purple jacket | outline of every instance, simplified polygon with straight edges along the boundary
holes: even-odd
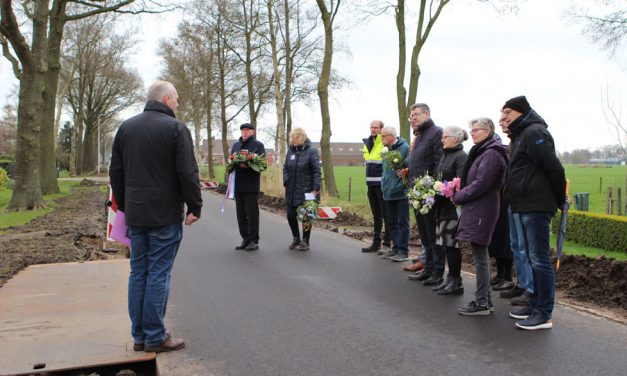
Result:
[[[507,147],[492,137],[477,149],[475,154],[472,150],[469,156],[468,163],[472,163],[468,171],[465,186],[453,196],[455,204],[461,205],[461,213],[455,238],[459,240],[467,241],[485,246],[489,245],[499,216],[500,204],[500,191],[503,185],[508,159]],[[469,158],[474,154],[474,158]]]

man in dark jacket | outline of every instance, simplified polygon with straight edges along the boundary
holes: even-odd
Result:
[[[174,112],[178,105],[177,91],[171,83],[158,80],[149,88],[144,112],[125,121],[118,130],[114,140],[109,172],[113,195],[121,211],[125,212],[131,240],[130,272],[128,298],[128,306],[135,351],[157,352],[177,350],[184,347],[184,340],[171,338],[164,327],[164,320],[169,292],[172,266],[182,238],[182,222],[189,226],[200,217],[202,202],[197,166],[190,132],[183,123],[175,118]]]
[[[510,311],[510,317],[521,320],[515,324],[518,328],[529,330],[546,329],[552,328],[552,314],[555,296],[555,276],[550,257],[550,222],[558,207],[563,208],[565,201],[565,175],[563,167],[557,157],[552,136],[548,131],[546,122],[532,109],[524,95],[508,100],[502,108],[503,131],[509,134],[512,140],[510,147],[510,159],[504,192],[504,197],[511,209],[511,221],[515,225],[510,227],[510,241],[513,254],[524,252],[530,260],[533,277],[533,292],[530,297],[530,305]]]
[[[240,234],[243,240],[241,244],[234,249],[241,250],[253,251],[258,249],[259,237],[259,213],[258,198],[260,190],[260,172],[255,171],[246,164],[243,163],[235,169],[235,187],[234,192],[235,196],[237,220]],[[260,154],[265,154],[264,144],[256,140],[254,127],[250,123],[245,123],[240,126],[241,133],[241,137],[232,147],[231,154],[237,153],[245,150],[252,153]]]
[[[428,174],[433,175],[437,165],[443,153],[442,142],[442,128],[436,126],[430,116],[430,107],[422,102],[410,106],[410,121],[412,125],[415,137],[411,146],[408,172],[410,187],[417,178]],[[445,263],[445,251],[436,242],[436,221],[433,211],[423,215],[415,210],[415,216],[424,252],[424,270],[414,278],[426,285],[438,285],[442,283]]]

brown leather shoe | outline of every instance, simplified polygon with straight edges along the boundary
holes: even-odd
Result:
[[[180,338],[173,338],[168,334],[165,340],[160,344],[153,346],[145,346],[144,351],[147,352],[154,352],[156,353],[174,351],[179,350],[184,348],[185,346],[184,340]]]
[[[411,264],[404,267],[403,266],[403,270],[408,271],[414,271],[412,272],[420,271],[424,269],[424,264],[419,261],[416,262]]]

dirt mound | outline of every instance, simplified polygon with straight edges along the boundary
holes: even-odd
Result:
[[[54,211],[36,219],[25,225],[9,228],[0,238],[0,287],[4,284],[8,279],[22,269],[30,265],[37,264],[78,261],[96,259],[104,259],[112,257],[101,252],[105,232],[106,220],[104,204],[106,196],[95,182],[91,181],[84,186],[73,188],[71,194],[57,201],[58,206]]]
[[[564,291],[566,297],[581,301],[590,302],[603,306],[627,309],[627,261],[620,261],[606,257],[592,258],[584,256],[576,256],[568,255],[562,258],[561,266],[556,275],[556,284],[557,288]]]
[[[338,213],[337,217],[333,221],[334,224],[342,226],[372,226],[372,222],[365,219],[358,215],[348,212],[343,211],[343,212]]]

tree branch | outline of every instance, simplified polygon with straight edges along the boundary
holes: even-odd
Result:
[[[0,35],[0,45],[2,45],[3,55],[10,62],[12,66],[15,77],[19,80],[21,79],[22,74],[19,66],[19,62],[11,53],[9,47],[8,42],[4,35]]]
[[[147,10],[149,9],[144,8],[136,10],[123,10],[122,8],[135,2],[135,0],[125,0],[116,4],[108,6],[98,5],[91,2],[80,0],[71,0],[72,3],[80,4],[93,9],[93,10],[72,15],[67,15],[66,18],[69,21],[74,21],[80,19],[103,13],[110,12],[125,14],[156,14],[165,13],[177,9],[181,9],[181,6],[175,5],[170,6],[163,9]]]

